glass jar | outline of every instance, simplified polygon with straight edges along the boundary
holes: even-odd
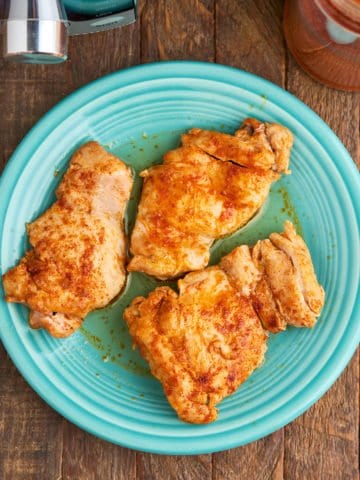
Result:
[[[322,83],[337,89],[353,91],[360,91],[360,0],[286,0],[284,10],[284,33],[288,48],[299,65],[311,76]]]

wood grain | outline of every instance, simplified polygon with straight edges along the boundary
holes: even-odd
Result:
[[[77,88],[95,79],[107,74],[139,63],[140,59],[140,27],[138,21],[137,23],[118,29],[102,32],[91,35],[83,35],[71,37],[69,47],[69,59],[66,63],[66,69],[70,69],[73,88]]]
[[[145,1],[141,2],[141,59],[142,63],[159,60],[182,60],[186,59],[208,61],[214,61],[215,48],[214,41],[214,0],[184,0],[180,1],[172,0]]]
[[[138,480],[204,480],[212,478],[212,474],[211,455],[183,456],[171,456],[147,454],[139,454],[138,469]]]
[[[283,480],[283,431],[282,429],[258,441],[243,447],[214,454],[213,469],[213,480],[238,480],[240,471],[242,477],[251,480]]]
[[[44,113],[72,90],[72,83],[69,78],[67,67],[52,66],[53,70],[44,65],[20,65],[8,64],[0,59],[0,96],[2,121],[0,125],[0,143],[2,147],[0,153],[0,167],[4,166],[16,146],[27,132]]]
[[[63,441],[63,445],[62,480],[96,480],[101,479],[108,480],[136,480],[136,452],[132,450],[124,448],[111,444],[92,436],[76,427],[68,422],[64,420]]]
[[[43,480],[60,478],[61,470],[62,438],[62,417],[55,412],[38,397],[19,374],[0,343],[0,479],[5,480],[28,480],[39,479]]]
[[[255,2],[251,2],[244,0],[218,0],[216,4],[216,61],[252,72],[282,86],[285,78],[285,50],[281,24],[282,8],[282,2],[275,0],[259,0]]]

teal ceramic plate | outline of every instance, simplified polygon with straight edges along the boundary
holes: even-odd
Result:
[[[255,241],[281,229],[285,219],[290,218],[304,237],[310,249],[318,277],[326,290],[327,300],[322,316],[313,330],[289,328],[286,332],[270,337],[265,363],[235,393],[220,404],[218,421],[201,427],[180,422],[166,400],[159,383],[150,375],[146,364],[133,349],[122,316],[122,310],[137,294],[149,292],[157,283],[143,275],[130,275],[125,292],[109,306],[88,316],[81,331],[66,340],[57,340],[41,331],[34,331],[27,327],[27,309],[20,305],[4,303],[2,291],[0,332],[2,340],[13,361],[29,383],[53,408],[82,428],[112,442],[137,449],[168,454],[190,454],[212,452],[242,445],[260,438],[281,427],[303,412],[331,386],[349,361],[359,341],[359,302],[356,303],[359,285],[359,175],[348,153],[334,134],[318,116],[293,96],[267,81],[239,70],[211,64],[180,62],[146,65],[115,73],[92,83],[71,95],[50,111],[29,133],[15,152],[2,177],[0,186],[1,266],[3,272],[16,263],[27,247],[25,223],[33,220],[53,202],[55,189],[74,149],[93,138],[125,160],[136,172],[159,161],[164,152],[178,144],[180,132],[195,126],[233,132],[245,117],[253,116],[266,121],[279,122],[290,128],[296,138],[290,162],[292,175],[285,177],[272,188],[269,200],[258,216],[236,235],[214,245],[212,262],[240,243]],[[128,211],[128,229],[132,228],[140,184],[137,183]]]

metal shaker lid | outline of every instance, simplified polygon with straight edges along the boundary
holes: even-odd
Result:
[[[7,15],[5,19],[5,28],[4,57],[10,60],[25,63],[58,63],[67,59],[67,44],[68,40],[67,21],[60,0],[10,0]]]
[[[67,59],[67,28],[64,22],[48,20],[9,20],[6,25],[5,39],[5,58],[14,61],[25,63],[59,63]]]

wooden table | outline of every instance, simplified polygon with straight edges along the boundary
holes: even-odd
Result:
[[[24,135],[41,116],[61,99],[78,87],[109,72],[144,62],[174,59],[191,59],[229,64],[255,73],[291,91],[317,112],[335,131],[359,165],[359,125],[360,95],[329,89],[313,81],[300,70],[286,50],[281,28],[282,4],[281,0],[156,0],[139,0],[140,19],[135,25],[107,32],[70,39],[69,61],[57,66],[31,66],[6,64],[0,59],[0,166],[3,167]],[[286,427],[263,439],[243,447],[211,455],[189,456],[161,456],[141,453],[119,447],[98,439],[72,425],[43,402],[24,381],[0,345],[0,480],[15,480],[88,480],[133,479],[162,480],[180,479],[189,480],[227,480],[234,479],[257,480],[269,479],[274,480],[354,480],[358,478],[359,362],[358,352],[339,379],[326,395],[303,415]]]

